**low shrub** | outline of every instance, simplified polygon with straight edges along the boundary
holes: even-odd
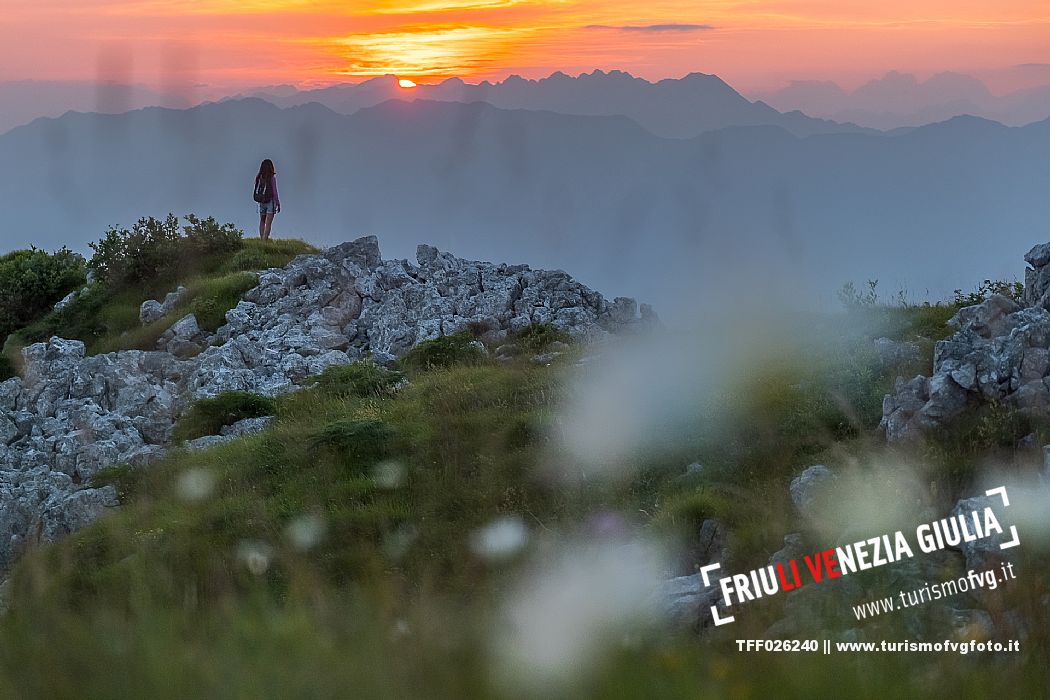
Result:
[[[697,530],[706,518],[724,519],[731,514],[734,506],[733,500],[722,493],[710,488],[697,487],[665,498],[658,513],[654,516],[654,525],[660,528],[676,528],[684,530]]]
[[[173,440],[189,440],[204,436],[218,434],[222,427],[230,425],[244,419],[275,415],[277,408],[275,399],[257,394],[246,392],[231,391],[221,393],[215,397],[196,401],[187,413],[178,420],[173,433]]]
[[[960,307],[980,304],[995,294],[1005,296],[1020,303],[1024,288],[1024,284],[1018,281],[994,280],[986,279],[973,291],[966,293],[959,289],[954,290],[953,304]]]
[[[404,375],[400,372],[380,367],[368,359],[347,365],[329,366],[311,382],[323,393],[334,396],[348,397],[352,396],[356,397],[379,396],[391,393],[403,379]]]
[[[867,280],[867,290],[859,291],[853,281],[846,282],[837,292],[838,299],[842,305],[848,309],[867,308],[875,307],[880,301],[877,290],[878,280]]]
[[[183,227],[183,232],[186,245],[190,250],[199,255],[205,255],[217,253],[230,253],[242,249],[243,232],[231,223],[219,224],[212,216],[202,219],[193,214],[188,214],[184,217],[188,225]]]
[[[82,257],[65,248],[52,253],[32,248],[28,250],[17,250],[0,257],[0,342],[11,333],[48,313],[55,304],[70,292],[85,284],[85,263]]]
[[[87,342],[105,333],[106,329],[104,315],[114,307],[106,305],[106,296],[99,285],[93,285],[87,293],[78,295],[69,305],[60,310],[51,312],[22,328],[11,335],[9,342],[22,346],[37,342],[45,341],[52,336],[57,335],[67,338],[83,340]]]
[[[99,241],[90,244],[94,254],[88,265],[108,287],[113,288],[150,284],[160,280],[173,280],[191,273],[213,256],[229,254],[241,248],[243,233],[231,224],[218,224],[214,218],[201,219],[191,214],[186,216],[187,225],[180,228],[178,218],[170,213],[164,220],[148,217],[140,219],[131,228],[111,227]]]
[[[94,254],[88,265],[98,278],[110,286],[127,285],[144,282],[162,276],[179,260],[178,249],[179,230],[177,218],[170,213],[164,221],[149,217],[140,219],[130,228],[110,227],[99,241],[90,244]]]
[[[303,240],[245,240],[232,224],[218,224],[213,217],[202,218],[189,214],[180,228],[178,219],[170,214],[165,220],[143,218],[130,229],[114,228],[92,246],[95,252],[90,262],[66,249],[51,255],[38,251],[21,251],[0,257],[0,341],[10,334],[5,353],[13,359],[21,347],[56,335],[84,341],[89,355],[127,349],[155,349],[158,337],[178,318],[193,311],[203,329],[213,331],[225,322],[225,313],[239,302],[244,293],[258,282],[250,271],[283,266],[298,255],[318,252]],[[31,257],[34,271],[27,279],[59,280],[55,290],[37,287],[22,294],[3,288],[3,261]],[[186,286],[188,292],[167,320],[142,327],[138,310],[145,299],[161,299],[178,285]],[[94,270],[97,281],[60,311],[50,310],[55,302],[84,283],[86,269]],[[39,273],[42,262],[70,273],[67,278],[61,275]],[[18,310],[5,313],[5,303]]]
[[[408,352],[398,361],[402,368],[424,371],[437,368],[445,368],[460,365],[479,364],[485,356],[475,344],[472,335],[465,330],[457,333],[422,342]]]

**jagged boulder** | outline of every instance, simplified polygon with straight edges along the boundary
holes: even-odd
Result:
[[[194,314],[189,314],[177,321],[161,336],[157,343],[158,349],[164,350],[181,359],[185,359],[195,356],[200,353],[210,340],[211,334],[201,329]]]
[[[426,245],[418,246],[415,265],[406,260],[382,261],[376,237],[370,236],[326,250],[323,254],[299,256],[284,268],[260,274],[259,284],[227,316],[227,324],[217,331],[217,345],[202,351],[189,387],[195,396],[211,396],[230,388],[272,395],[289,389],[306,376],[322,372],[328,366],[370,357],[383,365],[420,342],[457,332],[475,325],[500,338],[534,323],[550,323],[576,338],[595,339],[655,320],[650,309],[644,322],[633,299],[619,298],[610,302],[561,271],[533,270],[526,265],[510,265],[464,260]]]
[[[1049,309],[1047,293],[1050,289],[1050,242],[1034,246],[1023,258],[1031,267],[1025,269],[1025,282],[1022,300],[1026,306],[1037,306]]]
[[[1012,536],[1009,527],[1010,519],[1000,497],[983,495],[960,500],[956,504],[950,514],[951,519],[963,517],[968,523],[973,513],[983,514],[986,508],[991,508],[1000,524],[1004,528],[1004,532],[971,541],[962,541],[955,549],[962,553],[967,570],[984,571],[993,569],[1005,561],[1016,562],[1018,549],[1002,550],[1000,545],[1011,540]],[[983,515],[979,519],[983,523]]]
[[[920,350],[918,344],[911,342],[898,342],[884,336],[873,340],[873,346],[880,364],[886,368],[897,367],[901,365],[917,361],[920,356]]]
[[[10,468],[28,470],[42,465],[70,476],[77,483],[83,483],[102,467],[125,459],[129,454],[146,446],[164,444],[169,438],[174,418],[181,405],[181,384],[188,366],[166,353],[133,351],[86,357],[84,343],[53,338],[47,343],[40,343],[24,348],[25,380],[10,380],[0,386],[0,431],[3,435],[3,461]]]
[[[174,291],[167,294],[163,301],[152,300],[148,300],[142,303],[139,316],[140,320],[143,325],[147,325],[155,322],[170,313],[179,302],[185,295],[187,291],[185,287],[180,286]]]
[[[837,480],[837,475],[825,465],[814,465],[807,468],[790,482],[789,491],[793,502],[800,515],[809,520],[817,521],[821,519],[823,506],[825,506],[830,492]]]
[[[1033,267],[1026,270],[1026,283],[1021,303],[995,293],[980,304],[960,309],[949,323],[957,332],[935,345],[933,370],[929,378],[920,376],[907,381],[898,378],[893,393],[884,398],[881,427],[890,443],[919,438],[936,427],[945,425],[969,407],[990,402],[1004,403],[1022,410],[1045,412],[1050,410],[1050,262],[1050,243],[1034,247],[1025,258]]]
[[[713,622],[711,607],[722,604],[722,595],[719,583],[723,576],[717,571],[709,575],[711,585],[705,587],[701,573],[672,578],[662,582],[654,593],[656,607],[673,626],[689,629],[701,629],[712,626]]]
[[[0,469],[0,536],[0,571],[7,571],[19,555],[28,547],[72,532],[96,519],[108,508],[116,505],[116,493],[112,487],[97,489],[77,489],[70,476],[42,465],[25,470]]]

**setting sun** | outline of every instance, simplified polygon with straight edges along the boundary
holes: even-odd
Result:
[[[928,76],[943,71],[979,72],[995,91],[1041,86],[1048,71],[1045,48],[1050,40],[1050,22],[1041,0],[883,2],[812,0],[659,0],[641,5],[620,0],[363,0],[355,4],[330,0],[69,0],[6,0],[2,20],[6,40],[0,46],[0,80],[90,80],[176,84],[200,93],[198,86],[217,86],[215,92],[279,82],[316,87],[346,80],[404,74],[435,82],[455,76],[469,81],[502,79],[513,74],[539,79],[557,70],[572,74],[617,68],[651,80],[697,72],[715,73],[739,90],[766,89],[799,79],[832,80],[852,88],[891,69]],[[54,6],[70,9],[55,14]]]
[[[411,80],[402,78],[398,80],[398,85],[402,88],[414,88],[418,85]]]

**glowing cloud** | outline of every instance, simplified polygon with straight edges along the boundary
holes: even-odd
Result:
[[[336,41],[337,46],[343,48],[346,67],[335,72],[345,75],[367,76],[397,73],[419,76],[432,75],[448,75],[460,72],[472,73],[485,70],[499,63],[517,38],[534,30],[522,28],[499,28],[475,26],[437,26],[409,31],[352,35]]]
[[[642,5],[624,0],[317,0],[6,0],[1,18],[6,40],[0,44],[0,80],[96,80],[102,54],[122,55],[129,82],[244,85],[277,82],[318,85],[344,77],[397,73],[431,77],[502,78],[513,73],[539,78],[559,69],[571,73],[617,68],[651,79],[699,72],[716,73],[738,88],[765,87],[793,78],[831,79],[852,87],[894,68],[927,74],[947,70],[990,74],[1014,66],[1045,62],[1050,36],[1050,19],[1041,0],[1003,0],[994,4],[945,0],[887,0],[881,4],[833,0],[652,0]],[[1031,71],[1026,84],[1041,84],[1038,72]]]

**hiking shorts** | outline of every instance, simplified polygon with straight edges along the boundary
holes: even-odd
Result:
[[[262,203],[258,203],[259,211],[260,215],[274,215],[276,208],[275,202],[272,199],[270,202]]]

